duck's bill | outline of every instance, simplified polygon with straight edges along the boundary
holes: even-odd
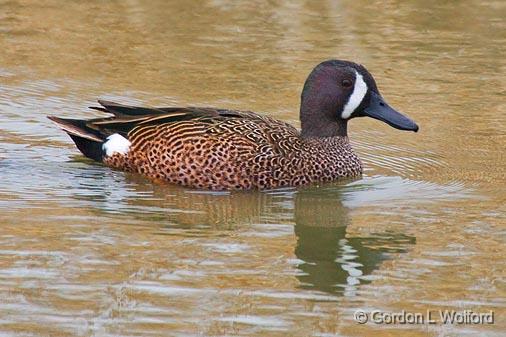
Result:
[[[382,121],[393,127],[401,130],[405,130],[417,132],[419,128],[417,124],[414,121],[400,113],[395,110],[388,105],[378,93],[371,92],[371,94],[369,106],[364,109],[363,112],[365,115]]]

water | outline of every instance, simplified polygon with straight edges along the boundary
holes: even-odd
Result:
[[[256,2],[194,1],[60,2],[46,1],[0,1],[0,298],[0,336],[285,336],[425,336],[501,335],[506,328],[505,271],[506,177],[505,4],[500,1],[468,1],[464,4],[436,1],[386,1]],[[68,138],[45,118],[48,113],[69,118],[101,115],[85,109],[99,98],[150,105],[198,105],[257,110],[297,125],[299,97],[304,79],[314,65],[328,58],[346,58],[362,63],[373,73],[385,98],[395,107],[414,118],[422,128],[418,134],[397,131],[374,120],[361,119],[350,122],[350,136],[367,169],[363,179],[314,187],[256,192],[212,193],[153,184],[141,177],[114,171],[83,158]],[[358,309],[393,312],[449,309],[496,313],[494,325],[360,325],[353,321],[353,312]]]

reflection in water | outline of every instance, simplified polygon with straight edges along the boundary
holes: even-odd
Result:
[[[296,274],[302,289],[313,289],[336,295],[353,296],[359,285],[370,282],[369,275],[394,253],[404,253],[409,245],[415,244],[416,238],[399,232],[386,231],[359,236],[347,233],[347,227],[351,226],[350,209],[342,204],[344,199],[351,205],[365,202],[372,203],[371,197],[380,193],[385,203],[392,202],[397,198],[404,198],[412,192],[409,186],[420,189],[416,182],[391,178],[364,179],[349,183],[338,183],[323,187],[279,190],[263,193],[254,191],[244,192],[209,192],[186,189],[178,186],[153,184],[141,176],[132,174],[114,176],[115,180],[99,171],[100,176],[94,177],[90,170],[88,176],[81,176],[73,188],[83,190],[91,188],[90,192],[73,195],[75,199],[96,204],[95,212],[98,217],[111,212],[129,223],[142,224],[151,228],[156,224],[156,232],[164,235],[193,236],[210,236],[209,228],[220,231],[243,230],[249,226],[260,223],[266,224],[295,223],[294,229],[297,240],[295,255],[302,262],[296,266],[301,271]],[[444,190],[455,193],[450,187],[434,186],[430,189],[425,185],[423,190],[434,191],[428,194],[428,198],[433,198],[436,193],[441,197],[445,196]],[[96,182],[91,186],[83,186],[91,179]],[[391,196],[387,191],[396,191]],[[358,184],[358,188],[349,189]]]
[[[302,273],[296,273],[302,289],[314,289],[331,294],[353,296],[359,285],[370,282],[368,277],[382,262],[390,257],[392,253],[405,253],[408,245],[416,244],[415,237],[396,232],[372,233],[365,236],[354,236],[347,233],[347,227],[350,226],[349,208],[343,206],[343,193],[350,183],[336,183],[325,187],[277,190],[266,192],[209,192],[185,189],[179,186],[167,185],[155,185],[139,175],[127,175],[126,184],[135,186],[136,195],[132,196],[109,193],[102,199],[94,197],[94,202],[104,205],[97,212],[117,212],[120,208],[122,214],[134,219],[136,223],[143,222],[152,227],[154,223],[159,224],[157,232],[166,235],[193,236],[210,235],[209,229],[222,231],[243,230],[256,223],[275,224],[296,222],[294,229],[297,240],[295,255],[302,262],[296,266]],[[375,193],[374,183],[377,189],[385,189],[377,180],[365,179],[371,184],[369,193]],[[348,190],[347,197],[359,199],[365,197],[359,189],[351,193]],[[398,185],[394,188],[398,192],[404,188]],[[394,197],[403,197],[398,193]],[[408,181],[407,185],[414,184]]]
[[[375,234],[365,237],[351,237],[345,232],[351,221],[348,215],[349,209],[342,206],[340,189],[332,189],[327,193],[315,190],[300,191],[295,198],[295,233],[297,237],[296,256],[304,262],[298,266],[303,274],[297,276],[301,283],[301,287],[305,289],[315,289],[329,293],[343,294],[347,296],[353,296],[358,286],[362,283],[368,282],[366,276],[372,273],[382,261],[388,258],[387,253],[406,252],[406,244],[415,244],[416,238],[400,233],[391,233]]]

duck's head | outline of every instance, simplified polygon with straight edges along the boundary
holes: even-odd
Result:
[[[390,107],[380,94],[375,81],[371,74],[361,65],[348,61],[330,60],[321,63],[313,69],[305,82],[301,97],[301,113],[302,135],[306,137],[315,137],[346,136],[347,121],[353,118],[367,116],[380,120],[397,129],[418,132],[418,126],[414,121]]]

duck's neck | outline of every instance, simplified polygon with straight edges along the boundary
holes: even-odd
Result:
[[[327,82],[328,76],[318,77],[319,73],[309,77],[304,86],[301,96],[300,121],[301,121],[301,134],[303,138],[338,137],[347,137],[347,121],[338,117],[338,112],[342,105],[336,97],[334,93],[326,89],[332,86]]]
[[[319,106],[313,106],[310,104],[302,104],[300,113],[301,129],[301,134],[303,138],[316,138],[339,137],[347,137],[347,121],[339,118],[334,117],[332,113],[325,113],[329,107]]]

